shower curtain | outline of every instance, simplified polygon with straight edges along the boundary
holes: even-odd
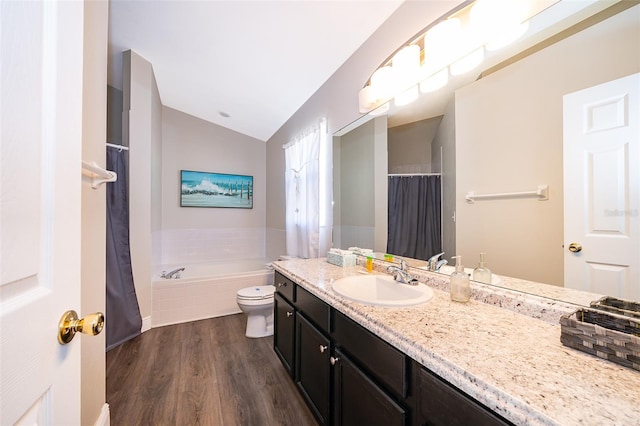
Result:
[[[388,232],[387,253],[425,260],[441,251],[441,175],[417,175],[413,176],[388,176]]]
[[[117,181],[107,185],[107,221],[106,254],[106,345],[107,351],[136,336],[141,333],[142,321],[133,280],[129,243],[129,225],[127,171],[125,155],[127,151],[123,151],[116,148],[107,147],[107,169],[117,172]]]

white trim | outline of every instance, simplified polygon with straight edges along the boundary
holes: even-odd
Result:
[[[106,402],[102,408],[101,412],[98,418],[94,424],[96,426],[110,426],[110,410],[109,406]]]
[[[142,319],[142,321],[141,334],[151,329],[152,328],[151,324],[152,324],[151,320],[151,316],[149,316]]]

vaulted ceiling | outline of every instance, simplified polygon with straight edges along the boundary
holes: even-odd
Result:
[[[131,49],[152,64],[161,99],[164,105],[264,141],[268,140],[362,44],[401,4],[402,0],[369,0],[221,1],[111,0],[109,8],[109,85],[122,89],[122,52]]]

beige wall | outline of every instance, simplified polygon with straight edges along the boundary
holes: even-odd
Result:
[[[159,170],[161,139],[161,104],[152,65],[141,56],[132,51],[126,51],[124,55],[123,126],[123,143],[129,145],[130,242],[131,256],[135,287],[143,323],[143,330],[149,327],[151,312],[152,252],[152,231],[160,226],[160,217],[158,212],[161,208]]]
[[[396,11],[327,81],[267,142],[267,210],[266,219],[268,248],[275,250],[284,248],[285,211],[284,184],[284,156],[282,145],[313,124],[322,116],[327,117],[329,135],[334,133],[361,116],[358,110],[358,92],[365,84],[375,69],[398,48],[428,25],[463,1],[435,1],[404,2]]]
[[[100,1],[86,1],[84,12],[84,37],[82,151],[82,158],[87,161],[94,161],[100,165],[105,166],[106,115],[108,3]],[[105,256],[106,222],[106,185],[102,185],[97,189],[92,189],[90,184],[82,185],[81,226],[82,237],[81,244],[81,315],[97,312],[105,312]],[[81,391],[79,396],[81,407],[81,422],[86,425],[95,424],[105,406],[106,399],[105,378],[105,332],[93,337],[84,336],[79,343],[81,347]]]
[[[381,252],[386,250],[386,170],[387,152],[386,115],[374,119],[335,139],[334,150],[334,201],[334,247],[346,248],[354,246],[365,248],[373,248],[378,245]],[[377,208],[384,201],[385,215],[380,215]],[[385,178],[381,185],[377,182],[379,174]]]
[[[456,191],[455,132],[455,113],[454,102],[451,102],[446,108],[435,137],[432,143],[432,156],[434,167],[434,172],[440,172],[442,176],[442,192],[441,196],[442,210],[442,250],[445,254],[441,257],[451,262],[451,257],[455,256],[456,250],[455,242],[456,238],[455,207]],[[442,166],[442,169],[436,168]]]
[[[375,122],[372,120],[341,137],[340,150],[340,173],[341,177],[340,196],[341,209],[340,214],[342,226],[366,226],[373,230],[374,222],[374,191],[372,191],[374,174],[374,151],[372,142],[374,138]]]
[[[480,252],[486,252],[488,266],[495,273],[559,285],[563,285],[563,194],[562,143],[562,99],[563,95],[640,71],[640,36],[638,22],[640,5],[624,12],[505,68],[458,91],[455,100],[457,189],[456,194],[457,238],[457,254],[464,256],[466,266],[475,266]],[[550,185],[550,200],[520,199],[478,201],[474,204],[465,203],[466,192],[486,193],[535,190],[539,184]]]
[[[266,187],[265,178],[266,162],[265,158],[266,148],[264,142],[164,106],[162,131],[163,137],[162,148],[163,152],[162,175],[162,229],[222,228],[264,228],[265,222]],[[234,174],[251,175],[254,179],[254,202],[253,209],[214,208],[194,208],[180,207],[180,170],[187,170]]]
[[[432,151],[431,146],[435,135],[439,127],[442,117],[441,116],[423,120],[394,127],[388,129],[388,164],[389,173],[393,174],[414,173],[424,173],[439,172],[440,168],[439,163],[436,168],[432,163]]]

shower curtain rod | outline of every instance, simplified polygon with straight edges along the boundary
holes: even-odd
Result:
[[[404,176],[408,177],[413,176],[441,176],[441,173],[408,173],[406,174],[388,174],[388,177],[393,177],[400,176],[400,177]]]
[[[109,143],[106,143],[106,146],[118,149],[121,151],[123,150],[128,151],[129,149],[130,148],[126,146]]]

